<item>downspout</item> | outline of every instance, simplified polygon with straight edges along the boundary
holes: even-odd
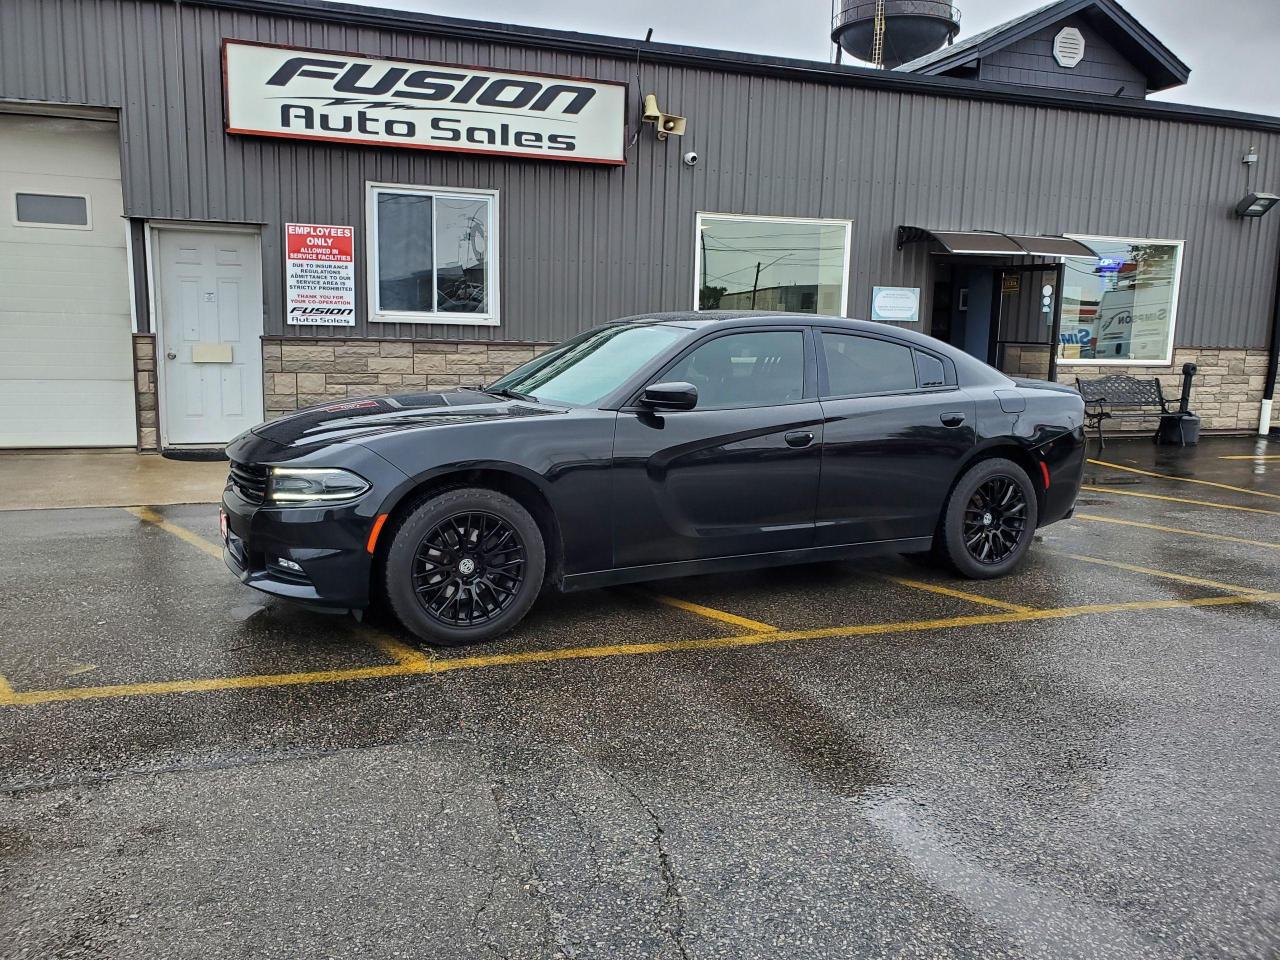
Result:
[[[1280,356],[1280,255],[1277,259],[1276,279],[1271,332],[1267,370],[1265,378],[1263,397],[1261,404],[1258,433],[1263,436],[1269,435],[1272,413],[1272,409]]]

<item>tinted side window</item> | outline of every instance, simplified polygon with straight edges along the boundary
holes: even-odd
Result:
[[[937,358],[924,353],[917,352],[915,356],[919,383],[921,387],[936,387],[945,385],[945,371],[943,363]]]
[[[911,349],[903,345],[866,337],[828,333],[824,332],[821,337],[827,366],[828,384],[826,395],[833,396],[898,391],[911,391],[916,389],[916,379]]]
[[[783,403],[802,399],[804,376],[804,333],[797,331],[781,331],[735,334],[716,338],[701,346],[681,360],[661,378],[666,381],[688,381],[698,388],[697,410]]]

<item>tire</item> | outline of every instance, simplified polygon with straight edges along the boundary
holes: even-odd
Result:
[[[489,640],[513,628],[526,614],[541,592],[545,570],[545,548],[539,527],[527,510],[509,496],[485,488],[454,488],[418,503],[398,526],[387,555],[384,571],[387,598],[397,618],[408,631],[431,644],[458,646]]]
[[[947,501],[940,524],[940,554],[957,573],[969,579],[990,579],[1007,575],[1022,562],[1033,539],[1038,521],[1038,506],[1035,490],[1027,474],[1018,464],[1006,459],[989,459],[977,463],[962,475]]]

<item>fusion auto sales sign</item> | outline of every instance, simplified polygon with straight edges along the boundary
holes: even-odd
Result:
[[[229,40],[223,46],[227,133],[520,156],[611,164],[623,164],[626,88],[624,84],[358,56]]]

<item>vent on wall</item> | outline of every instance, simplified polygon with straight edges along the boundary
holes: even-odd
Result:
[[[1055,36],[1053,48],[1054,56],[1057,63],[1064,68],[1073,68],[1081,62],[1084,56],[1085,46],[1085,40],[1081,32],[1076,27],[1065,27]]]

